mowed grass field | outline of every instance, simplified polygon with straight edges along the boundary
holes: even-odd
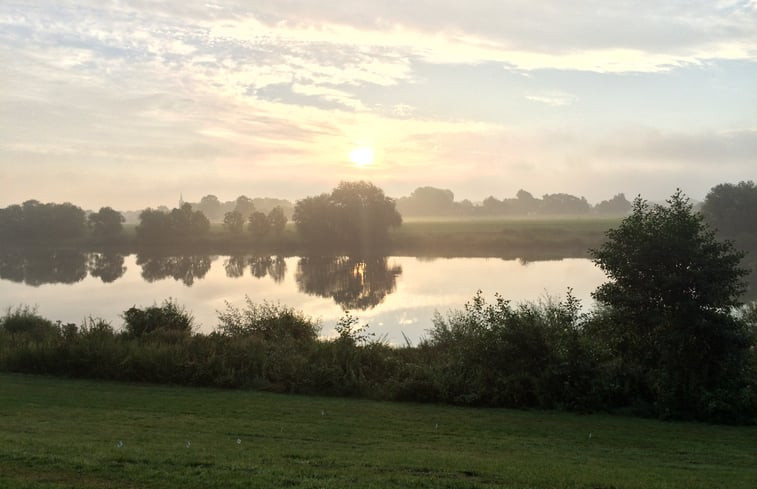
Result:
[[[95,382],[0,373],[0,488],[275,488],[279,487],[336,488],[753,488],[757,482],[757,428],[664,422],[613,416],[464,408],[269,394],[265,393]]]

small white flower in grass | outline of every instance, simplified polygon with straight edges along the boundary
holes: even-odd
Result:
[[[590,440],[592,437],[592,433],[590,432],[588,437],[589,437]]]
[[[434,429],[435,431],[438,430],[438,423],[436,423]]]
[[[187,449],[190,448],[191,444],[189,440],[187,440],[185,446]]]
[[[321,416],[325,416],[325,411],[323,410],[321,410]]]
[[[124,444],[123,443],[121,440],[118,440],[116,445],[118,448],[122,448]]]
[[[237,445],[240,445],[242,441],[240,441],[242,440],[238,438],[236,441]]]

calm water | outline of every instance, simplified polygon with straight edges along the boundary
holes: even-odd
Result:
[[[590,293],[604,280],[604,276],[588,259],[569,259],[524,263],[520,261],[491,258],[442,258],[386,257],[363,259],[344,257],[160,256],[87,254],[72,251],[0,254],[0,306],[5,308],[21,304],[36,305],[40,314],[51,319],[79,323],[88,315],[105,318],[115,326],[121,326],[120,314],[132,305],[147,306],[171,296],[191,311],[201,331],[211,332],[217,324],[217,311],[225,308],[225,300],[240,307],[246,295],[256,302],[267,300],[293,306],[322,321],[322,335],[332,335],[335,322],[348,309],[369,325],[371,331],[397,344],[403,343],[403,332],[415,343],[431,326],[435,311],[442,313],[461,307],[480,289],[490,299],[496,292],[513,301],[535,300],[548,295],[562,297],[568,286],[587,305],[591,304]]]

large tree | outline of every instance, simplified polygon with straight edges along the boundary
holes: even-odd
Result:
[[[649,402],[660,415],[683,415],[712,416],[712,411],[734,403],[740,389],[745,355],[750,345],[745,325],[732,314],[744,289],[742,280],[747,272],[739,266],[743,255],[728,242],[720,242],[704,222],[702,216],[694,212],[688,199],[679,190],[663,205],[652,205],[638,197],[634,202],[631,215],[607,233],[607,241],[598,249],[590,251],[595,262],[610,279],[592,294],[605,308],[598,327],[598,334],[605,339],[619,366],[619,384],[625,385],[625,393],[636,401]]]
[[[97,212],[89,214],[88,219],[88,224],[94,237],[101,238],[111,238],[120,234],[122,230],[122,225],[125,220],[122,214],[109,207],[103,207]]]
[[[735,236],[742,234],[748,234],[757,235],[757,185],[752,181],[742,181],[735,185],[727,183],[718,185],[711,189],[707,195],[702,206],[702,212],[707,220],[724,235]]]
[[[394,200],[385,196],[382,190],[371,183],[362,181],[358,182],[342,182],[330,193],[297,201],[293,218],[299,233],[309,241],[353,246],[358,245],[365,249],[379,243],[385,242],[390,228],[400,226],[402,222],[401,215],[397,212]]]

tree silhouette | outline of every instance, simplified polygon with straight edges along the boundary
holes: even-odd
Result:
[[[102,207],[97,213],[91,213],[88,217],[88,224],[94,237],[104,239],[112,238],[119,235],[122,231],[123,225],[125,219],[122,214],[109,207]]]
[[[387,241],[389,229],[402,225],[402,218],[396,209],[394,200],[385,196],[382,190],[370,183],[362,181],[358,182],[342,182],[330,193],[297,201],[293,217],[298,231],[306,240],[320,244],[359,245],[363,250]]]
[[[743,358],[750,345],[743,324],[730,314],[744,289],[742,279],[747,272],[738,265],[743,255],[726,242],[719,242],[698,213],[693,212],[690,200],[679,191],[667,201],[667,206],[649,204],[639,197],[634,201],[632,213],[616,228],[607,232],[607,240],[599,249],[590,251],[594,261],[611,279],[592,294],[606,309],[608,320],[601,323],[600,334],[606,337],[612,351],[624,367],[625,382],[635,384],[633,391],[650,395],[643,401],[655,403],[661,415],[688,413],[704,414],[707,409],[707,394],[733,387],[744,367]]]

